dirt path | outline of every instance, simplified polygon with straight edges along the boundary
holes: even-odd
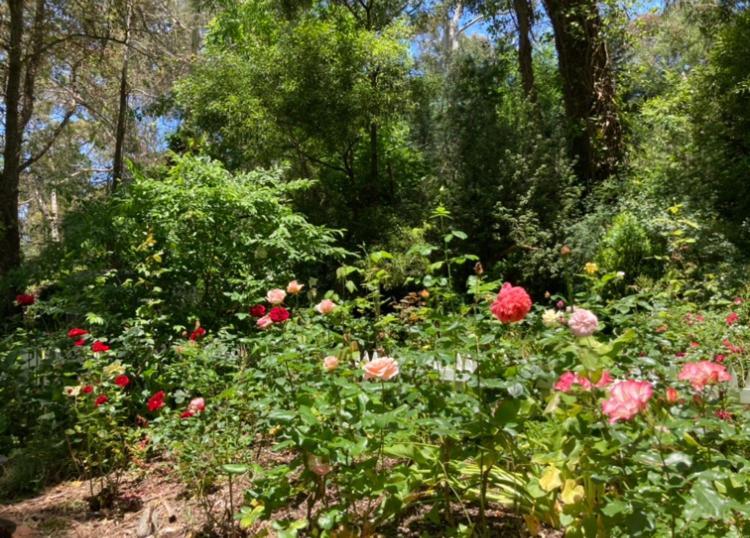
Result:
[[[194,502],[186,498],[183,486],[173,477],[167,464],[156,464],[126,475],[117,509],[92,511],[87,500],[90,493],[88,483],[79,481],[64,482],[48,489],[36,497],[0,506],[0,538],[74,537],[79,538],[141,538],[152,537],[169,538],[195,536],[205,523],[204,510]]]

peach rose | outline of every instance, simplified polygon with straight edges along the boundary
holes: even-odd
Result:
[[[389,380],[399,374],[399,367],[397,362],[393,358],[387,357],[379,357],[368,362],[363,366],[365,379],[371,379],[376,378],[385,381]]]
[[[272,289],[267,292],[266,299],[270,304],[277,305],[283,303],[286,296],[286,292],[284,290],[276,288],[277,289]]]
[[[287,293],[293,295],[297,295],[301,292],[304,287],[304,285],[297,282],[297,280],[292,280],[292,281],[288,283],[286,290]]]
[[[326,357],[325,357],[323,362],[325,370],[330,371],[335,370],[338,366],[339,365],[339,361],[337,357],[333,356],[328,356]]]
[[[320,314],[327,315],[333,312],[337,306],[332,300],[328,299],[324,299],[319,303],[315,306],[315,310]]]

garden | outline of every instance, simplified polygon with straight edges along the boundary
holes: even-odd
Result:
[[[750,170],[750,65],[745,54],[750,20],[745,2],[642,5],[587,2],[439,3],[222,1],[201,3],[141,0],[101,3],[9,0],[2,8],[5,145],[0,203],[0,537],[72,536],[153,537],[739,537],[750,536],[750,306],[747,174]]]

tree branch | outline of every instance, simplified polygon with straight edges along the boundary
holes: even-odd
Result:
[[[22,163],[19,169],[19,173],[23,171],[43,157],[49,150],[52,146],[54,142],[68,124],[76,109],[74,106],[72,109],[68,110],[63,118],[54,130],[50,137],[37,155],[30,157]]]

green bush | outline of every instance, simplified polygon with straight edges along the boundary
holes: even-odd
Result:
[[[308,181],[280,182],[280,170],[260,171],[232,175],[217,162],[205,158],[175,157],[174,164],[163,173],[151,175],[137,174],[133,182],[109,198],[93,201],[66,221],[64,245],[49,254],[37,277],[51,283],[51,297],[44,312],[58,319],[67,316],[80,320],[86,315],[111,327],[131,317],[158,319],[161,326],[186,324],[194,318],[209,324],[226,323],[264,290],[269,279],[283,279],[292,274],[307,275],[314,269],[316,262],[340,258],[345,252],[333,244],[339,232],[311,224],[290,207],[289,197],[312,186]]]
[[[623,212],[615,217],[611,226],[602,239],[597,260],[604,269],[611,271],[624,271],[629,278],[634,278],[644,272],[653,253],[653,248],[646,230],[631,213]]]

